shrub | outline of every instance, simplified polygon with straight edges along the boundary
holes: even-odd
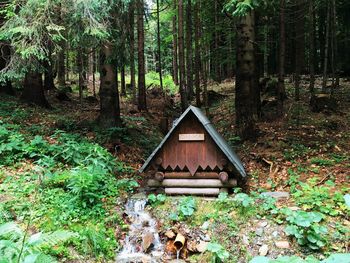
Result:
[[[316,212],[307,212],[299,210],[297,211],[291,211],[286,219],[288,223],[287,227],[285,229],[286,234],[290,236],[294,236],[300,245],[305,246],[305,245],[314,250],[317,250],[325,246],[327,241],[325,236],[324,236],[327,232],[327,228],[319,224],[324,218],[323,214]]]

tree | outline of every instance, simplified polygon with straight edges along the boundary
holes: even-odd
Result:
[[[107,42],[102,45],[101,50],[101,69],[100,98],[100,114],[98,119],[99,123],[102,127],[113,127],[121,125],[120,113],[119,102],[119,96],[116,81],[117,80],[115,63],[114,65],[113,61],[115,61],[113,54],[113,46],[112,42]]]
[[[134,18],[135,2],[131,1],[129,5],[129,38],[130,42],[129,40],[130,47],[129,45],[130,52],[129,50],[130,56],[130,84],[132,92],[133,101],[136,105],[136,90],[135,71],[135,45],[134,28],[134,24],[135,16]]]
[[[160,28],[160,15],[159,0],[156,0],[157,10],[157,37],[158,55],[158,69],[159,73],[160,87],[163,91],[163,85],[162,68],[162,62],[161,49],[161,45]]]
[[[193,73],[192,69],[193,65],[192,50],[192,6],[191,1],[193,0],[189,0],[187,1],[186,10],[186,73],[187,83],[186,87],[188,96],[188,98],[191,102],[194,93],[193,90]]]
[[[179,59],[179,70],[180,74],[179,85],[181,100],[181,105],[182,111],[186,110],[188,106],[188,93],[186,88],[185,79],[185,66],[184,45],[184,34],[183,27],[184,29],[183,22],[183,0],[179,0],[178,3],[178,37]]]
[[[145,78],[145,67],[144,46],[144,22],[143,18],[144,10],[144,4],[143,0],[137,0],[137,25],[138,47],[138,109],[141,111],[147,111],[146,95]]]
[[[194,9],[195,37],[195,64],[194,68],[195,78],[195,82],[194,80],[195,85],[196,103],[197,107],[201,107],[201,99],[200,95],[201,93],[200,82],[201,62],[201,57],[200,36],[200,28],[201,26],[200,19],[199,15],[200,5],[199,1],[196,1]]]
[[[173,3],[174,13],[172,21],[173,39],[173,56],[172,60],[173,66],[173,80],[176,86],[177,85],[179,84],[178,75],[178,49],[177,44],[178,46],[177,39],[177,25],[176,27],[177,21],[176,11],[177,9],[176,0],[174,0]]]
[[[283,104],[285,93],[285,85],[284,81],[285,69],[285,50],[286,46],[285,25],[285,5],[286,1],[284,0],[280,0],[280,8],[279,27],[280,25],[279,32],[279,57],[278,76],[278,80],[277,101],[277,114],[281,117],[284,111],[283,106]]]

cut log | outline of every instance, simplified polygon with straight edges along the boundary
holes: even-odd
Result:
[[[155,175],[155,179],[160,182],[162,182],[164,179],[164,173],[162,172],[157,172]]]
[[[220,191],[220,189],[218,188],[165,188],[165,193],[168,195],[206,195],[215,196],[219,195]]]
[[[218,179],[165,179],[161,182],[158,181],[153,179],[149,179],[147,183],[148,187],[182,187],[187,188],[189,187],[194,188],[209,187],[207,188],[218,187],[233,187],[237,185],[237,181],[234,179],[232,179],[225,183],[222,182]]]
[[[222,183],[224,183],[228,182],[229,177],[227,172],[220,172],[219,176],[219,180],[220,179]]]
[[[162,164],[163,161],[161,157],[158,157],[155,161],[156,165],[158,165],[158,166]]]
[[[193,175],[192,175],[188,172],[165,172],[165,178],[168,179],[180,179],[178,178],[185,179],[201,179],[199,178],[205,179],[203,178],[210,179],[217,179],[219,178],[219,174],[215,172],[198,172]]]

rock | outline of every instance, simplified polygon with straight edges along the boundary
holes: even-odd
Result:
[[[200,235],[201,240],[206,241],[204,242],[209,242],[211,239],[209,235]]]
[[[201,241],[200,241],[198,245],[197,243],[196,249],[198,252],[203,253],[205,251],[206,251],[208,243],[209,242]]]
[[[167,230],[169,231],[166,231],[164,235],[169,239],[171,239],[175,238],[176,234],[171,230]]]
[[[206,230],[209,228],[210,223],[211,222],[207,221],[203,223],[201,227],[201,229]]]
[[[186,242],[186,246],[188,250],[192,252],[196,252],[197,250],[197,245],[196,241],[192,240],[188,240],[190,241]]]
[[[263,228],[267,226],[268,224],[268,222],[266,221],[261,221],[263,222],[259,222],[258,225],[258,226]]]
[[[150,232],[149,232],[145,234],[142,239],[142,248],[144,252],[147,252],[150,248],[152,244],[153,246],[154,238],[154,234]]]
[[[256,235],[261,237],[263,234],[264,233],[264,229],[262,228],[257,228],[255,232]]]
[[[290,245],[288,241],[284,240],[285,241],[277,241],[275,242],[275,246],[278,248],[286,249],[290,248]]]
[[[245,235],[243,235],[242,238],[242,243],[245,245],[249,245],[249,238]]]
[[[259,255],[262,256],[266,256],[268,252],[269,248],[268,249],[268,245],[264,244],[266,245],[262,245],[259,250]]]
[[[290,210],[295,211],[300,210],[300,208],[298,207],[288,207]]]
[[[273,237],[278,237],[279,235],[278,231],[274,231],[272,234]]]
[[[276,199],[288,199],[290,196],[291,195],[287,192],[281,192],[275,191],[277,192],[265,192],[261,194],[263,195],[270,196]]]

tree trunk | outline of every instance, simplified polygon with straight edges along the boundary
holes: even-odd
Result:
[[[43,66],[45,67],[44,78],[44,89],[50,91],[48,90],[52,90],[56,89],[54,82],[55,75],[53,69],[52,50],[52,43],[49,43],[48,50],[49,50],[48,59],[47,61],[44,61]]]
[[[298,101],[300,100],[300,74],[305,71],[305,38],[304,40],[305,33],[304,26],[305,28],[304,11],[304,0],[299,0],[297,1],[296,12],[296,22],[295,29],[296,27],[295,33],[296,31],[295,50],[295,100]]]
[[[94,48],[92,55],[92,78],[93,92],[93,96],[96,97],[96,74],[95,76],[96,70],[96,51]]]
[[[116,73],[115,66],[112,62],[113,58],[112,51],[113,53],[113,47],[111,43],[105,43],[105,45],[102,45],[101,52],[101,65],[100,90],[99,94],[100,98],[100,113],[98,121],[101,126],[107,128],[111,127],[120,126],[121,124],[120,114],[119,97],[116,81],[117,78]]]
[[[7,43],[1,42],[0,43],[0,71],[4,69],[6,66],[11,57],[11,51],[10,47]],[[2,93],[2,92],[9,95],[15,95],[15,92],[10,81],[8,80],[4,81],[6,82],[0,82],[0,93]]]
[[[84,83],[83,72],[82,49],[80,48],[78,48],[77,55],[77,60],[78,78],[79,96],[79,101],[81,105],[83,102],[83,89]]]
[[[126,96],[126,89],[125,74],[125,66],[123,66],[125,65],[121,66],[121,96]]]
[[[329,33],[330,15],[330,10],[329,3],[327,3],[327,14],[326,25],[325,50],[323,70],[323,75],[322,88],[322,92],[326,92],[326,89],[328,77],[327,73],[328,63],[328,59],[329,37]]]
[[[285,8],[286,0],[280,0],[280,16],[279,20],[280,26],[279,31],[280,29],[279,35],[280,39],[279,54],[278,78],[277,104],[277,114],[278,116],[282,116],[284,111],[284,107],[285,85],[284,81],[285,69],[285,54],[286,44],[285,23]]]
[[[178,38],[179,58],[179,62],[180,80],[179,85],[180,83],[180,89],[181,103],[182,111],[186,110],[188,106],[188,95],[186,91],[185,78],[185,68],[184,47],[184,42],[183,21],[183,0],[179,0],[178,3]]]
[[[173,39],[173,80],[176,86],[177,85],[179,84],[178,73],[178,55],[177,34],[177,29],[176,25],[177,21],[176,11],[175,13],[172,21]],[[177,0],[174,0],[174,8],[175,12],[177,8],[176,1]]]
[[[315,27],[315,15],[314,8],[315,8],[314,4],[314,0],[310,0],[309,5],[310,25],[309,24],[310,48],[310,82],[309,89],[311,97],[314,95],[315,75]]]
[[[256,83],[254,78],[255,68],[255,54],[254,45],[255,41],[254,22],[254,12],[250,11],[243,17],[239,17],[237,24],[237,36],[236,59],[236,67],[237,71],[236,80],[236,95],[235,99],[236,113],[236,131],[238,136],[242,139],[250,139],[255,137],[255,127],[254,114],[253,110],[255,101],[253,100],[254,96],[254,86]]]
[[[136,88],[135,73],[135,46],[134,27],[134,15],[135,5],[134,1],[132,2],[131,2],[129,6],[130,14],[129,27],[130,47],[130,83],[132,94],[132,99],[135,105],[137,102]]]
[[[263,66],[264,77],[267,77],[268,75],[268,56],[269,56],[268,52],[269,34],[269,21],[265,22],[267,23],[264,28],[264,68]]]
[[[333,25],[334,43],[334,54],[335,64],[334,62],[335,68],[335,87],[339,87],[339,72],[338,53],[338,49],[337,32],[337,28],[338,30],[337,23],[337,12],[336,1],[334,0],[332,0],[333,10],[333,21],[334,25]]]
[[[144,8],[144,4],[143,0],[137,0],[137,21],[138,43],[138,109],[141,111],[147,111],[146,97],[145,76],[145,67],[144,46],[144,22],[143,18]]]
[[[337,66],[337,46],[336,31],[337,33],[336,18],[337,13],[336,10],[336,5],[335,0],[332,0],[331,4],[332,8],[332,18],[331,41],[332,46],[331,53],[331,58],[332,64],[331,62],[332,70],[332,81],[331,92],[332,96],[334,94],[334,90],[339,84],[339,78],[337,72],[338,71]]]
[[[158,68],[159,72],[160,86],[161,90],[163,90],[163,86],[162,69],[162,62],[161,49],[161,45],[160,28],[160,13],[159,0],[156,1],[157,5],[157,36],[158,54]]]
[[[193,91],[193,74],[192,69],[193,65],[192,50],[192,8],[191,1],[193,0],[189,0],[187,1],[186,10],[186,67],[187,85],[187,89],[188,97],[189,101],[191,101],[193,97],[194,92]]]
[[[61,87],[65,87],[66,75],[65,69],[66,71],[65,64],[65,55],[66,49],[65,51],[66,43],[64,42],[63,41],[61,45],[61,49],[58,53],[58,64],[57,69],[58,85]],[[68,57],[67,58],[68,60]]]
[[[196,105],[197,107],[201,107],[201,100],[200,96],[201,92],[200,83],[201,61],[201,57],[200,50],[201,52],[200,41],[200,30],[201,24],[199,16],[200,4],[198,0],[195,4],[194,16],[195,30],[195,66],[194,70],[195,74],[195,79],[196,99]]]
[[[34,72],[29,72],[31,73],[27,73],[24,81],[23,92],[21,98],[28,103],[33,104],[46,108],[51,108],[50,104],[48,102],[45,97],[43,85],[42,74]]]

